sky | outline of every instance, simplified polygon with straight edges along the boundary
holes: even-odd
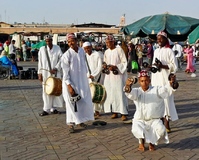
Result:
[[[170,14],[191,17],[199,19],[199,11],[198,7],[199,3],[199,0],[167,0],[163,1],[159,0],[34,0],[30,1],[24,0],[0,0],[0,21],[12,24],[15,22],[24,24],[25,23],[29,24],[33,22],[41,24],[46,22],[50,24],[72,24],[95,23],[99,23],[115,25],[119,25],[121,16],[125,14],[126,24],[132,23],[146,16],[154,15],[159,14],[163,14],[167,12]]]

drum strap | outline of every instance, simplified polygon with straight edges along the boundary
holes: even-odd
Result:
[[[75,101],[74,110],[76,113],[77,111],[77,106]]]
[[[88,62],[86,55],[85,56],[86,63],[88,68],[89,74],[91,74],[91,72]]]
[[[45,50],[48,63],[48,65],[51,72],[52,69],[50,61],[49,56],[47,49],[47,46],[45,46]],[[57,77],[57,73],[56,72],[55,77]],[[51,73],[51,75],[52,75],[52,74]]]
[[[88,69],[90,76],[91,74],[91,72],[88,62],[86,55],[85,54],[85,58]],[[90,80],[94,81],[94,79],[92,79]]]
[[[47,46],[45,46],[45,50],[48,63],[48,64],[50,71],[52,70],[49,57],[47,49]]]
[[[101,78],[101,72],[100,75],[97,81],[98,84]]]

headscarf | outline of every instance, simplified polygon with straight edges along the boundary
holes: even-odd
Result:
[[[0,58],[4,56],[7,56],[7,54],[5,50],[4,49],[1,53]]]

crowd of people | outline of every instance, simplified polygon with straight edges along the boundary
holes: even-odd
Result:
[[[0,67],[6,68],[10,70],[8,73],[4,73],[6,74],[6,77],[18,78],[19,76],[19,70],[17,64],[18,61],[28,61],[28,59],[31,59],[31,61],[36,61],[37,59],[37,51],[32,47],[34,44],[34,42],[31,42],[29,38],[27,38],[27,41],[23,40],[21,42],[21,48],[17,48],[15,44],[16,44],[16,40],[12,39],[11,41],[9,40],[7,40],[3,43],[0,42],[0,63],[1,63]]]
[[[39,79],[42,83],[43,92],[42,96],[44,105],[43,110],[39,115],[44,116],[51,114],[59,114],[58,108],[65,104],[66,110],[66,122],[70,133],[74,133],[77,125],[84,128],[87,127],[86,121],[93,121],[101,116],[102,113],[106,114],[111,113],[110,119],[121,118],[121,121],[128,121],[128,98],[134,101],[136,109],[132,124],[132,133],[139,141],[138,151],[145,151],[144,143],[149,143],[149,151],[155,151],[154,145],[163,137],[166,143],[169,143],[168,133],[172,131],[168,122],[177,120],[178,117],[174,102],[173,92],[177,89],[179,84],[176,80],[175,73],[179,67],[177,58],[169,44],[168,36],[164,31],[157,34],[157,40],[158,48],[154,50],[152,43],[148,41],[148,53],[147,51],[148,62],[147,66],[143,64],[143,51],[141,45],[134,45],[131,41],[126,44],[127,52],[121,42],[117,44],[113,35],[107,35],[105,40],[106,44],[106,49],[104,53],[96,46],[92,46],[92,42],[85,41],[81,44],[78,43],[78,39],[74,33],[67,34],[66,39],[69,47],[64,54],[58,45],[52,45],[52,36],[48,35],[45,39],[47,45],[40,48],[38,55],[38,75]],[[62,94],[59,95],[46,93],[46,80],[50,77],[62,79]],[[128,78],[132,74],[137,74],[138,80],[140,87],[136,88],[131,87],[136,82],[136,78]],[[133,62],[137,63],[137,67],[131,63]],[[93,93],[91,86],[95,88]]]
[[[30,41],[30,40],[28,37],[26,41],[24,40],[25,39],[21,40],[21,44],[20,46],[22,47],[18,48],[16,46],[16,40],[12,39],[13,40],[6,40],[4,43],[0,42],[0,53],[4,50],[6,54],[9,58],[14,59],[18,61],[27,61],[29,59],[32,61],[36,61],[36,57],[37,57],[35,49],[34,50],[33,46],[35,43],[34,41]]]
[[[178,116],[175,105],[173,92],[175,92],[178,87],[175,74],[178,69],[182,69],[181,59],[186,52],[187,66],[185,72],[190,73],[196,72],[194,65],[194,54],[197,49],[189,45],[185,49],[176,42],[172,48],[166,33],[162,31],[157,34],[157,43],[155,47],[152,41],[147,41],[147,53],[144,53],[143,44],[134,44],[130,41],[126,42],[117,41],[113,35],[107,35],[105,42],[105,49],[103,52],[99,45],[93,45],[93,43],[87,40],[79,44],[78,39],[74,33],[67,33],[66,40],[69,47],[64,54],[59,46],[52,43],[53,40],[51,35],[46,35],[44,38],[46,45],[41,47],[38,52],[38,78],[42,85],[43,109],[39,116],[46,116],[50,114],[58,114],[62,113],[57,109],[66,106],[66,122],[70,133],[74,133],[77,125],[86,129],[87,125],[86,122],[100,118],[102,113],[106,114],[111,113],[110,119],[121,118],[121,121],[127,121],[129,113],[128,110],[128,98],[134,101],[136,109],[132,122],[132,133],[139,141],[138,151],[145,151],[144,143],[149,143],[149,151],[155,151],[155,146],[162,137],[167,144],[169,142],[168,133],[172,131],[168,122],[177,120]],[[6,65],[12,66],[13,74],[18,75],[17,69],[15,40],[12,40],[10,44],[7,40],[4,45],[2,45],[0,61]],[[28,39],[28,42],[22,41],[22,46],[23,60],[27,61],[27,55],[28,49],[31,53],[31,43]],[[46,83],[49,78],[51,78],[52,93],[47,93],[46,89],[48,84]],[[130,74],[137,74],[137,76],[140,87],[134,89],[133,84],[136,83],[136,77],[132,78]],[[32,61],[36,61],[34,55],[32,55]],[[145,55],[147,61],[143,60]],[[61,89],[61,94],[57,94]],[[57,81],[58,78],[62,81]]]

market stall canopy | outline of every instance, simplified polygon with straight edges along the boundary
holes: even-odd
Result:
[[[195,28],[188,36],[188,40],[189,44],[195,44],[199,39],[199,26]]]
[[[144,37],[148,36],[154,38],[159,31],[163,31],[167,32],[168,36],[171,40],[172,41],[181,41],[186,40],[189,33],[199,25],[199,19],[177,15],[172,15],[168,13],[163,14],[155,15],[145,17],[137,21],[122,28],[121,31],[126,35],[130,35],[133,37]]]

